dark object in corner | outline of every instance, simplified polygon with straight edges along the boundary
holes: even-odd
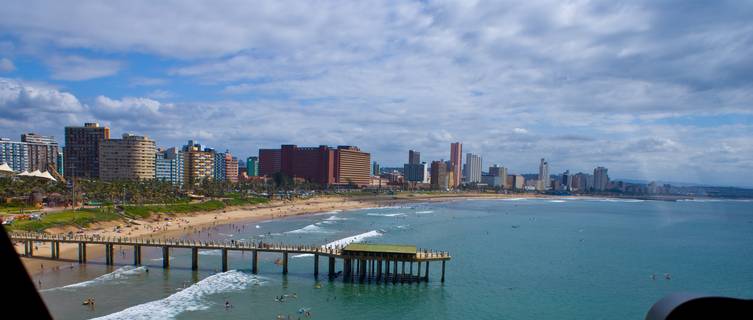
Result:
[[[4,295],[3,302],[5,306],[10,306],[26,319],[52,319],[50,314],[25,268],[10,240],[4,227],[0,227],[0,262],[0,272],[3,276],[3,288],[8,290]]]
[[[696,319],[717,319],[721,320],[730,319],[753,319],[753,300],[747,300],[724,297],[706,296],[694,294],[680,293],[676,293],[667,296],[655,303],[646,315],[646,320],[673,320]]]

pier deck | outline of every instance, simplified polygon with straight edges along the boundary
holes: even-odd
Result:
[[[24,256],[30,257],[34,255],[34,242],[50,242],[50,258],[59,259],[60,243],[72,243],[78,245],[78,263],[86,263],[86,245],[103,245],[105,249],[105,264],[114,265],[114,246],[128,246],[133,248],[133,265],[141,265],[141,247],[162,247],[164,269],[170,267],[170,249],[182,248],[191,250],[192,270],[198,270],[198,250],[220,250],[222,254],[222,271],[228,271],[228,251],[250,251],[252,258],[252,273],[258,273],[258,252],[277,253],[282,254],[282,274],[288,273],[288,254],[314,254],[314,276],[319,277],[319,257],[328,258],[328,277],[334,279],[341,275],[344,281],[353,282],[413,282],[429,280],[429,262],[441,262],[441,282],[445,280],[445,263],[452,258],[447,251],[419,250],[415,246],[384,244],[353,244],[331,247],[311,245],[299,245],[275,243],[235,241],[199,241],[175,239],[146,239],[123,237],[105,237],[74,235],[53,235],[38,233],[13,233],[9,235],[12,241],[24,243]],[[336,259],[342,260],[342,270],[338,272],[336,266]],[[413,263],[417,263],[417,274],[413,272]],[[422,277],[422,265],[425,264],[425,271]],[[406,274],[406,262],[409,267]],[[403,268],[398,271],[398,264]]]

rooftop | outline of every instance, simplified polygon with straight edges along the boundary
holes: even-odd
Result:
[[[417,254],[417,249],[415,245],[384,244],[372,244],[354,243],[350,243],[342,250],[347,251],[372,252],[377,253],[385,253],[408,254]]]

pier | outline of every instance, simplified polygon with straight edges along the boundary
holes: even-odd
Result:
[[[170,268],[170,253],[176,249],[189,249],[191,253],[191,270],[199,270],[199,250],[220,250],[222,272],[229,270],[228,255],[230,251],[251,252],[251,268],[253,275],[259,272],[259,253],[272,253],[279,254],[282,274],[287,274],[290,254],[309,254],[314,256],[313,275],[318,279],[320,258],[327,259],[327,275],[330,280],[341,278],[344,282],[359,283],[406,283],[429,282],[430,263],[441,264],[440,281],[445,282],[445,265],[451,258],[448,252],[420,249],[413,245],[352,243],[345,246],[329,247],[308,245],[274,244],[261,242],[227,241],[200,241],[173,239],[145,239],[122,237],[104,237],[73,235],[52,235],[36,233],[13,233],[9,235],[13,242],[22,242],[24,246],[23,256],[34,257],[34,242],[50,243],[50,259],[60,259],[60,243],[76,244],[78,248],[78,263],[87,263],[87,245],[104,245],[105,253],[105,265],[115,265],[115,246],[132,248],[133,254],[133,265],[141,265],[142,247],[156,247],[162,249],[162,268]],[[338,265],[342,266],[338,272]]]

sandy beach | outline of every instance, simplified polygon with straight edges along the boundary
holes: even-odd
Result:
[[[358,196],[354,197],[336,196],[326,196],[307,199],[287,200],[277,200],[265,204],[236,207],[232,207],[217,211],[175,215],[158,214],[147,219],[128,222],[122,221],[113,221],[94,224],[82,231],[86,235],[99,235],[105,237],[165,238],[178,237],[194,229],[237,222],[249,222],[273,219],[338,210],[342,211],[374,207],[389,206],[405,203],[435,201],[452,201],[468,199],[488,199],[538,197],[543,196],[534,194],[499,194],[477,193],[448,193],[446,194],[411,194],[396,196]],[[50,248],[48,243],[35,246],[34,258],[21,257],[28,272],[32,275],[49,270],[68,267],[77,263],[77,247],[73,244],[60,244],[60,260],[50,259]],[[104,254],[103,246],[92,245],[87,248],[89,257],[98,257]],[[46,229],[47,233],[56,234],[80,231],[73,226],[69,227]],[[17,244],[16,248],[19,253],[23,253],[23,244]]]

